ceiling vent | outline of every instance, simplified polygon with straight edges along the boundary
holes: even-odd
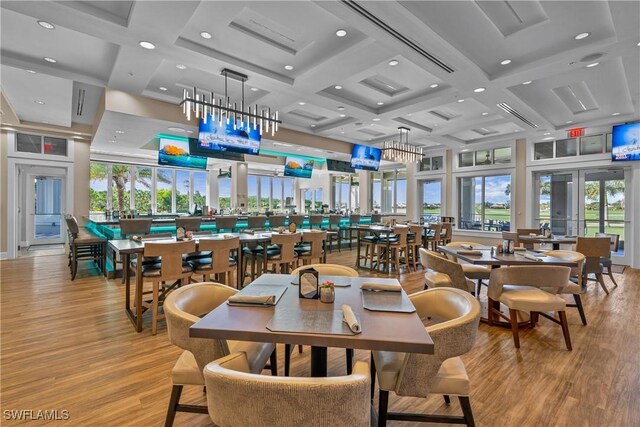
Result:
[[[85,89],[79,88],[78,90],[78,94],[76,110],[76,115],[78,116],[82,116],[83,109],[84,105],[85,95]]]
[[[319,115],[306,111],[300,109],[296,109],[291,111],[287,114],[290,114],[304,119],[311,120],[315,122],[319,122],[324,120],[328,118],[325,116]]]
[[[500,103],[496,105],[501,108],[501,109],[517,118],[528,125],[533,128],[537,128],[539,126],[529,120],[516,110],[515,110],[505,103]]]
[[[390,97],[394,96],[407,91],[408,89],[407,87],[387,77],[378,74],[363,80],[359,82],[361,84],[384,94]]]
[[[477,133],[482,136],[486,136],[499,133],[495,130],[490,128],[483,128],[485,127],[482,128],[472,129],[472,131]]]
[[[364,18],[396,39],[440,68],[448,73],[452,73],[456,71],[451,67],[427,51],[419,45],[387,24],[379,18],[372,14],[367,10],[356,2],[352,0],[342,0],[342,3]]]
[[[428,112],[430,113],[430,114],[442,120],[448,121],[452,119],[455,116],[451,115],[447,114],[447,113],[435,110],[432,110]]]

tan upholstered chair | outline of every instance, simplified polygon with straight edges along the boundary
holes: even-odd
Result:
[[[198,338],[189,337],[189,328],[202,317],[223,303],[231,296],[235,294],[237,290],[218,283],[195,283],[176,290],[166,297],[164,308],[167,321],[168,335],[171,343],[184,350],[173,368],[171,376],[173,386],[165,426],[172,426],[176,411],[207,413],[207,408],[203,406],[185,405],[179,403],[181,393],[184,385],[204,386],[203,368],[210,362],[234,352],[243,352],[249,361],[249,372],[260,373],[269,358],[271,359],[270,367],[273,375],[277,375],[276,352],[274,343],[257,343]]]
[[[511,323],[515,348],[520,348],[519,336],[518,311],[530,312],[532,326],[536,324],[539,314],[561,325],[567,348],[570,352],[572,348],[566,314],[566,301],[556,294],[568,284],[571,268],[562,266],[514,266],[507,268],[492,269],[488,292],[489,303],[488,320],[491,326],[496,315],[502,317]],[[511,316],[507,317],[501,313],[499,305],[501,303],[508,307]],[[546,314],[550,311],[558,312],[559,320]]]
[[[480,291],[480,287],[483,283],[483,281],[488,280],[491,270],[491,266],[476,265],[457,260],[454,256],[447,254],[447,257],[451,260],[460,263],[466,277],[472,280],[476,280],[478,285],[478,296]],[[451,242],[446,245],[448,247],[452,247],[459,248],[464,245],[467,246],[482,246],[481,244],[473,242],[460,242]]]
[[[452,239],[452,235],[453,225],[451,222],[444,222],[442,223],[441,234],[441,239],[442,237],[441,244],[442,244],[446,245],[450,243]]]
[[[237,226],[237,222],[238,218],[235,216],[215,216],[216,231],[217,233],[228,232],[234,232]]]
[[[266,228],[267,217],[265,216],[249,216],[247,219],[247,228],[253,230],[265,230]]]
[[[370,380],[367,363],[359,362],[355,363],[353,374],[343,377],[308,378],[277,377],[251,374],[245,353],[235,353],[206,365],[204,370],[209,414],[215,424],[221,426],[270,426],[287,427],[310,426],[350,426],[369,427],[371,408],[368,395]]]
[[[454,261],[449,260],[441,254],[422,248],[419,251],[421,262],[427,271],[425,274],[425,289],[429,288],[446,287],[451,287],[463,290],[474,294],[476,286],[470,279],[466,278],[461,265]]]
[[[209,281],[212,274],[218,276],[223,275],[225,284],[232,286],[235,282],[233,276],[234,270],[237,275],[237,260],[233,257],[233,253],[237,253],[240,247],[239,237],[230,237],[232,238],[214,239],[200,239],[199,244],[199,249],[203,252],[212,252],[211,258],[202,258],[191,260],[194,267],[194,274],[203,274],[203,281]]]
[[[65,219],[67,227],[69,250],[69,265],[71,273],[71,281],[75,279],[78,268],[78,261],[83,260],[93,261],[100,269],[106,275],[106,262],[107,238],[97,236],[86,232],[82,232],[74,215],[65,215]]]
[[[585,259],[584,255],[578,252],[565,250],[553,250],[549,251],[545,251],[545,255],[579,263],[577,267],[571,267],[571,279],[566,286],[559,290],[559,294],[573,295],[575,304],[567,304],[568,307],[573,307],[577,308],[579,314],[583,325],[587,325],[586,315],[585,314],[580,295],[582,293],[583,279],[583,271]]]
[[[186,233],[188,231],[196,232],[200,230],[202,219],[201,217],[178,217],[175,219],[176,229],[182,227]]]
[[[450,288],[436,288],[415,293],[409,296],[421,319],[433,318],[442,319],[443,322],[425,327],[434,342],[435,354],[398,353],[383,351],[372,351],[372,398],[375,379],[373,373],[377,371],[379,386],[379,426],[386,426],[387,419],[417,421],[457,423],[473,426],[474,422],[469,398],[470,390],[470,383],[463,361],[458,357],[470,351],[474,344],[479,322],[481,310],[479,302],[466,291]],[[442,394],[448,404],[450,395],[458,396],[463,413],[462,417],[437,415],[392,413],[387,412],[389,391],[395,392],[399,396],[426,397],[430,394]]]
[[[415,271],[417,271],[417,266],[419,262],[419,256],[418,251],[423,245],[423,226],[419,224],[409,224],[409,230],[408,243],[410,251],[410,259]]]
[[[437,251],[437,246],[441,239],[442,223],[434,223],[430,224],[425,239],[425,247],[428,248],[431,242],[432,250]]]
[[[282,215],[271,215],[273,216],[269,216],[269,227],[271,230],[276,229],[281,226],[285,226],[286,222],[286,216]]]
[[[393,234],[388,237],[390,241],[389,245],[389,253],[384,253],[387,248],[386,238],[382,238],[376,243],[375,248],[379,264],[384,264],[391,263],[395,266],[396,274],[400,274],[401,259],[409,272],[410,271],[408,235],[409,230],[409,226],[396,225],[398,226],[393,227]]]
[[[595,233],[595,237],[608,237],[610,240],[610,246],[611,252],[617,252],[619,247],[619,243],[620,235],[611,233]],[[601,257],[601,263],[605,270],[606,268],[606,273],[617,288],[618,285],[616,282],[612,272],[612,260],[610,255],[607,257]]]
[[[589,276],[591,274],[595,274],[595,279],[600,285],[607,295],[610,293],[604,281],[603,274],[603,266],[601,260],[603,257],[610,258],[611,254],[610,239],[607,237],[595,237],[591,238],[585,237],[578,237],[577,240],[575,250],[581,253],[585,256],[585,262],[583,272],[583,277],[585,281],[592,280]],[[617,285],[614,281],[614,286],[617,287]]]
[[[302,232],[302,240],[301,245],[297,246],[295,249],[298,256],[298,260],[302,260],[303,265],[308,264],[315,260],[319,262],[326,262],[326,253],[324,249],[327,236],[327,232],[325,231],[313,230],[315,231],[306,231]]]

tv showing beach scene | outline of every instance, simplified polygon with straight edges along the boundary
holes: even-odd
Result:
[[[206,169],[207,163],[207,157],[191,156],[190,153],[188,140],[179,140],[163,138],[160,138],[160,141],[158,155],[158,165],[198,169]]]
[[[308,160],[296,157],[286,157],[284,173],[285,177],[286,176],[301,178],[311,178],[314,162],[313,160]]]

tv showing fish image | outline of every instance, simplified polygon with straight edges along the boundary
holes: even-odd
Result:
[[[287,176],[301,178],[311,178],[312,172],[314,165],[314,161],[310,159],[306,159],[295,157],[286,157],[285,163],[284,176]]]
[[[209,114],[206,118],[201,119],[199,127],[199,133],[198,140],[199,148],[214,151],[227,151],[245,154],[258,155],[259,153],[261,137],[260,132],[260,126],[249,121],[237,121],[233,118],[220,118]]]
[[[158,155],[158,164],[164,166],[169,166],[199,169],[206,169],[207,163],[207,157],[190,156],[188,140],[177,140],[164,138],[160,138],[160,141]]]

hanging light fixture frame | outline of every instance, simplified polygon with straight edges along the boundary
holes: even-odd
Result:
[[[398,162],[420,162],[423,156],[423,151],[422,147],[419,147],[409,144],[409,135],[410,129],[405,127],[398,127],[399,135],[399,140],[385,141],[383,144],[383,158],[387,160]]]

